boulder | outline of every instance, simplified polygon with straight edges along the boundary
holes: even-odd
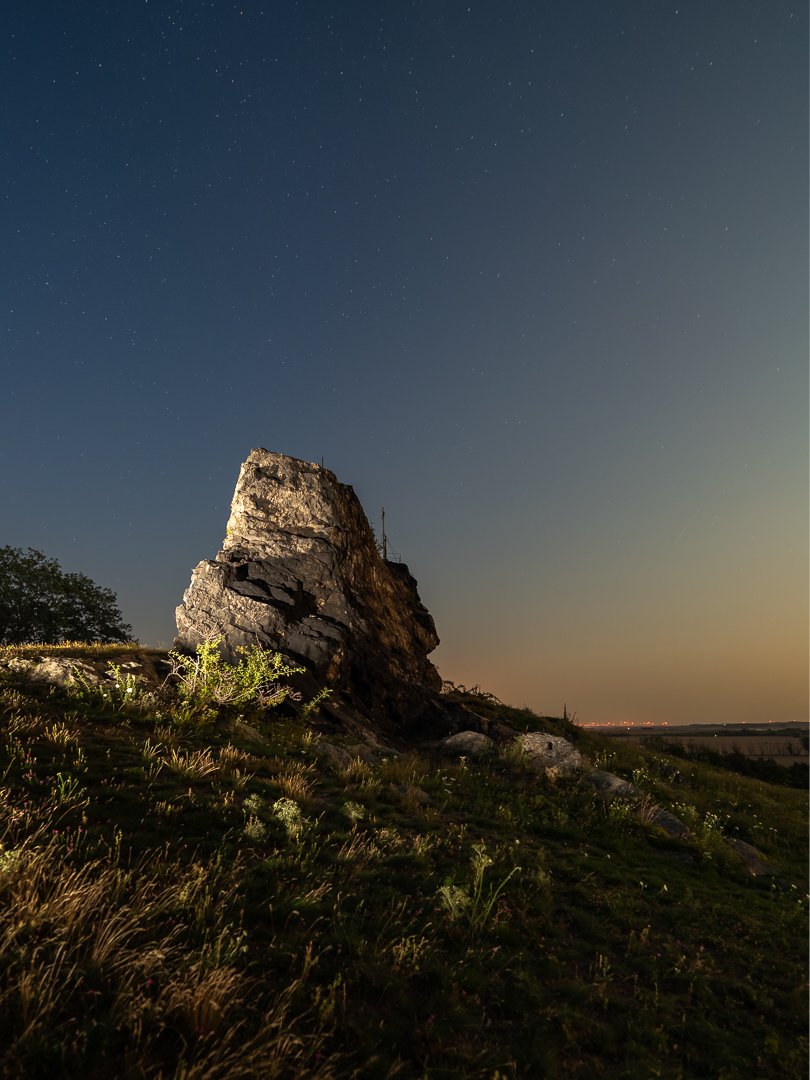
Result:
[[[421,806],[428,806],[432,804],[429,795],[421,789],[411,785],[400,783],[400,784],[390,784],[392,790],[397,792],[404,802],[411,802]]]
[[[737,856],[741,859],[749,873],[753,876],[778,876],[782,871],[765,857],[763,853],[753,846],[739,839],[727,838],[727,842]]]
[[[336,746],[327,741],[321,740],[314,747],[315,753],[326,758],[337,767],[343,769],[348,768],[352,762],[352,757],[350,753],[342,747]]]
[[[269,740],[253,726],[240,720],[235,720],[228,723],[227,728],[228,733],[235,737],[251,743],[263,746],[270,745]]]
[[[543,773],[553,779],[559,776],[566,776],[575,773],[577,769],[587,767],[588,761],[577,749],[574,745],[564,738],[541,732],[524,734],[517,740],[522,750],[529,757],[529,767],[537,772]]]
[[[381,760],[369,747],[361,743],[348,747],[348,750],[352,757],[358,759],[368,765],[377,766],[381,764]]]
[[[444,750],[458,756],[477,756],[490,748],[494,749],[496,745],[492,739],[479,732],[470,730],[457,733],[439,741],[437,745]]]
[[[238,660],[238,647],[256,645],[282,653],[289,662],[308,671],[300,686],[308,692],[329,684],[340,691],[340,699],[376,724],[402,726],[421,721],[436,710],[442,679],[427,657],[439,643],[433,619],[420,600],[416,582],[405,564],[383,561],[359,500],[350,486],[340,483],[329,469],[259,448],[253,450],[240,470],[223,547],[215,559],[199,562],[176,614],[178,633],[175,648],[191,654],[204,639],[222,635],[221,651],[226,660]]]
[[[341,768],[347,768],[355,758],[364,763],[375,767],[382,764],[381,754],[396,757],[401,757],[399,752],[391,748],[380,745],[375,745],[376,753],[368,745],[361,743],[346,747],[337,746],[321,738],[314,748],[317,754],[327,757],[336,765]]]
[[[638,799],[643,797],[643,793],[640,789],[617,776],[600,770],[588,774],[584,779],[594,787],[601,796],[614,796],[626,799]]]
[[[677,851],[663,851],[662,853],[666,857],[678,862],[682,865],[689,867],[693,867],[697,865],[697,861],[693,855],[687,852]]]
[[[691,835],[691,830],[679,819],[674,815],[658,806],[652,806],[647,813],[647,820],[649,824],[656,826],[662,829],[671,836],[683,839],[688,839]]]

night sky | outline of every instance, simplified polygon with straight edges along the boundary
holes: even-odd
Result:
[[[443,642],[433,656],[443,676],[551,714],[576,709],[580,723],[806,720],[808,692],[808,24],[806,3],[715,0],[660,2],[388,2],[81,2],[8,5],[3,16],[1,290],[5,320],[0,399],[0,546],[33,547],[113,591],[142,643],[171,645],[175,612],[195,564],[219,550],[240,465],[255,446],[325,464],[355,489],[377,533],[383,504],[390,542],[415,575]]]

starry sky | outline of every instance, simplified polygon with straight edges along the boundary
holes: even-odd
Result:
[[[219,550],[240,465],[255,445],[325,465],[354,487],[378,533],[383,504],[390,543],[414,572],[443,642],[432,656],[443,676],[548,714],[575,710],[581,723],[806,720],[808,700],[808,9],[792,0],[539,3],[535,0],[353,0],[44,2],[5,10],[1,73],[3,222],[0,285],[5,320],[0,399],[0,546],[33,547],[112,590],[142,643],[171,645],[175,612],[195,563]]]

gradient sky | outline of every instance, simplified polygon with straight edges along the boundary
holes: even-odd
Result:
[[[808,718],[808,8],[789,2],[426,2],[80,2],[6,5],[2,40],[3,218],[0,288],[5,315],[0,402],[0,545],[31,546],[113,590],[141,642],[168,645],[193,565],[219,550],[240,465],[255,446],[326,464],[355,489],[378,532],[382,504],[391,543],[414,572],[443,642],[433,657],[445,679],[481,685],[510,703],[593,722],[783,721]]]

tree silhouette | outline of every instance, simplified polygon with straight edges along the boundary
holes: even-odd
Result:
[[[110,589],[100,587],[82,573],[63,573],[57,561],[32,548],[26,550],[7,546],[0,549],[0,644],[38,643],[58,643],[64,641],[128,642],[132,640],[132,626],[123,623],[116,596]]]

